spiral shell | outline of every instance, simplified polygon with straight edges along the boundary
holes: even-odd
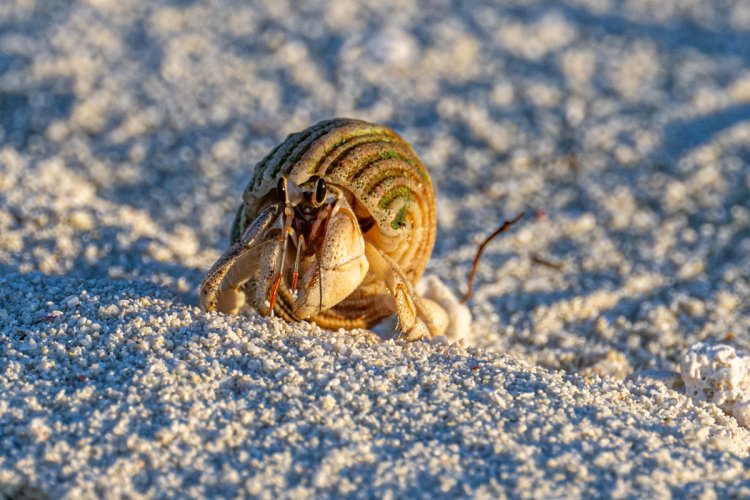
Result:
[[[301,186],[313,176],[319,176],[329,184],[342,190],[355,213],[364,238],[397,263],[413,285],[422,275],[433,249],[436,231],[435,192],[426,169],[410,145],[396,133],[387,127],[358,120],[339,118],[320,122],[302,131],[290,135],[255,166],[254,176],[243,193],[243,202],[234,221],[231,233],[232,243],[236,243],[245,229],[265,206],[275,202],[275,189],[280,175]],[[309,319],[326,328],[372,327],[394,311],[384,283],[369,271],[357,290],[335,306]],[[293,298],[288,290],[281,290],[274,311],[289,321],[297,320],[292,313]]]

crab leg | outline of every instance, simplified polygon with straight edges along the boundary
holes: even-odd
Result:
[[[413,341],[424,337],[429,338],[443,334],[448,325],[447,313],[437,304],[427,299],[420,297],[414,290],[408,278],[398,264],[386,254],[369,242],[365,241],[365,252],[370,265],[370,270],[382,279],[393,298],[393,309],[399,322],[401,329],[405,334],[407,341]]]
[[[297,235],[297,240],[295,258],[291,288],[292,294],[296,296],[298,278],[299,274],[299,267],[300,255],[304,252],[305,248],[305,238],[301,235]]]
[[[290,235],[294,235],[294,231],[291,227],[292,221],[292,217],[288,215],[287,210],[285,210],[285,223],[280,236],[279,237],[279,242],[283,241],[282,251],[277,270],[270,292],[269,299],[270,315],[273,316],[274,312],[274,308],[280,284],[282,280],[289,240]]]
[[[242,285],[250,279],[258,265],[256,251],[265,243],[264,239],[269,229],[278,220],[279,208],[276,204],[265,208],[243,233],[240,240],[229,248],[214,265],[201,285],[199,295],[201,304],[206,311],[217,311],[235,314],[244,303],[244,294],[238,290]]]

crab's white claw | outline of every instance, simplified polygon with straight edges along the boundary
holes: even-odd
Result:
[[[368,261],[365,255],[365,243],[356,216],[349,207],[339,206],[329,221],[323,245],[319,250],[319,262],[317,266],[310,266],[301,278],[297,297],[293,307],[295,316],[304,319],[335,306],[357,289],[364,279],[368,270]]]

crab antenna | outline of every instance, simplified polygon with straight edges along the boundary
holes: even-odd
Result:
[[[472,295],[475,277],[479,261],[488,243],[500,234],[508,230],[513,225],[519,221],[525,214],[525,211],[523,211],[510,220],[505,220],[502,225],[487,237],[479,246],[475,258],[474,258],[468,282],[468,288],[460,302],[464,305]]]

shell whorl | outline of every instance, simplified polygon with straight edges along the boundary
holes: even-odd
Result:
[[[376,223],[363,237],[394,259],[414,284],[420,278],[432,251],[436,230],[434,189],[426,169],[410,145],[390,128],[358,120],[340,118],[320,122],[302,131],[290,135],[255,166],[254,176],[243,194],[243,203],[233,225],[232,238],[235,242],[245,227],[268,201],[279,177],[284,175],[299,186],[316,174],[351,195],[356,214],[367,213]],[[311,319],[325,327],[368,327],[378,322],[390,312],[383,302],[389,299],[382,284],[369,274],[361,286],[343,302]],[[282,292],[276,308],[279,314],[288,319],[295,319],[291,313],[291,296]]]

